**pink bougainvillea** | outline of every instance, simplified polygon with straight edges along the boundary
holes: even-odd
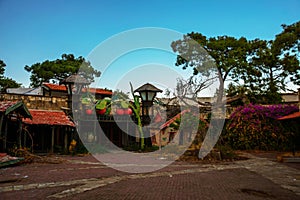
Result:
[[[282,124],[276,119],[278,118],[298,111],[298,107],[293,105],[272,105],[266,106],[249,104],[244,106],[239,107],[231,114],[230,118],[227,123],[223,139],[234,148],[239,149],[257,149],[272,150],[285,149],[290,141],[292,134],[284,128]]]

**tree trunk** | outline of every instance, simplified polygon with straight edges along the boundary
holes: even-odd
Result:
[[[219,68],[218,70],[218,74],[219,82],[220,86],[219,84],[219,90],[217,94],[217,102],[215,103],[219,104],[222,103],[223,96],[224,90],[224,84],[225,76],[226,78],[227,74],[225,74],[223,79],[222,74]]]

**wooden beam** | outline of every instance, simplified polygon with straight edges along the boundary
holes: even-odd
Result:
[[[68,131],[70,130],[65,130],[64,133],[64,152],[67,153],[68,151]],[[68,127],[67,129],[69,129]]]
[[[54,146],[55,132],[55,128],[56,127],[52,126],[52,130],[51,141],[51,153],[55,152],[54,151]]]
[[[0,122],[0,137],[2,137],[2,128],[4,115],[5,114],[1,115]],[[6,150],[4,149],[5,143],[4,145],[5,141],[3,138],[3,149],[0,150]]]
[[[8,121],[6,118],[5,122],[5,126],[4,137],[4,145],[3,146],[4,150],[6,150],[7,142],[7,135],[8,125],[7,121]]]
[[[21,120],[18,119],[18,131],[19,133],[18,138],[18,142],[19,148],[22,148],[22,125]]]

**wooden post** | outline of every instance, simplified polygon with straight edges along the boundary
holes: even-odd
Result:
[[[67,153],[68,151],[68,136],[69,128],[67,127],[66,129],[68,130],[65,130],[64,141],[64,152]]]
[[[22,148],[22,125],[20,120],[18,120],[19,125],[18,123],[19,127],[18,126],[19,131],[18,129],[19,134],[18,138],[19,142],[18,140],[19,146],[19,148]]]
[[[6,150],[7,140],[7,136],[8,124],[6,119],[5,125],[4,138],[4,146],[3,144],[4,150]]]
[[[2,137],[2,128],[4,115],[5,114],[1,115],[0,122],[0,137]],[[6,150],[4,148],[5,144],[5,140],[3,138],[3,149],[0,149],[0,150],[4,150],[2,151]]]
[[[55,132],[55,128],[56,127],[52,126],[52,131],[51,144],[51,153],[55,152],[54,151],[54,146]]]
[[[27,134],[25,132],[24,135],[23,146],[26,147],[26,144],[27,140],[26,142],[27,138]],[[33,150],[32,148],[31,150]],[[22,131],[22,130],[21,129],[21,131]]]
[[[43,133],[43,134],[41,138],[41,148],[43,152],[46,148],[46,151],[48,151],[48,147],[46,146],[45,145],[45,136],[46,138],[45,133],[45,128],[41,127],[42,131],[40,132]],[[38,140],[37,144],[39,142]]]
[[[129,137],[129,121],[127,120],[126,124],[126,128],[125,141],[123,145],[129,146],[128,145],[129,141],[128,143]]]

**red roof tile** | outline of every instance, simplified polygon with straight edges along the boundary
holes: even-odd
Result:
[[[300,118],[300,112],[296,112],[291,114],[278,118],[278,120],[284,120],[289,119]]]
[[[88,92],[95,94],[110,95],[112,95],[113,92],[110,90],[108,90],[100,88],[88,88]],[[86,92],[87,89],[85,88],[84,87],[83,92]]]
[[[32,116],[32,120],[28,119],[23,119],[23,122],[27,124],[44,125],[58,125],[75,127],[74,123],[70,120],[68,116],[62,111],[57,111],[41,110],[37,110],[31,109],[29,110]]]
[[[0,104],[0,112],[4,112],[10,107],[16,104],[18,102],[14,101],[1,101]]]
[[[59,91],[63,91],[67,92],[67,89],[65,85],[60,85],[49,83],[43,83],[43,85],[47,87],[51,90]],[[88,88],[88,93],[89,92],[94,94],[111,95],[112,95],[112,91],[110,90],[99,88]],[[87,90],[85,87],[84,89],[83,87],[82,92],[86,92]]]
[[[61,85],[49,83],[44,83],[42,84],[52,90],[59,91],[66,91],[67,93],[67,89],[65,85]]]
[[[16,112],[23,116],[25,118],[30,118],[32,117],[30,113],[27,108],[22,101],[0,101],[0,112],[4,114],[5,115],[7,115],[12,112]]]

